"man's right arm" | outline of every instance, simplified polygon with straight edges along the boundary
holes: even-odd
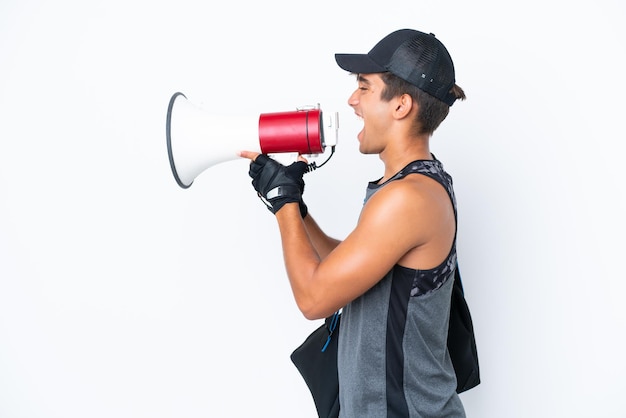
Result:
[[[308,235],[318,255],[322,260],[339,245],[340,241],[330,237],[324,233],[310,214],[307,214],[303,220]]]

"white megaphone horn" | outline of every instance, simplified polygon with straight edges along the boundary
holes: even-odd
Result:
[[[189,101],[184,94],[178,92],[171,97],[167,111],[166,132],[168,154],[172,172],[179,186],[183,188],[189,188],[196,177],[206,169],[222,162],[239,158],[236,152],[243,150],[260,152],[265,154],[294,153],[313,156],[323,153],[326,147],[331,147],[332,153],[337,143],[338,114],[324,115],[318,106],[288,112],[268,113],[247,117],[237,117],[209,114]],[[318,167],[312,162],[310,169]]]

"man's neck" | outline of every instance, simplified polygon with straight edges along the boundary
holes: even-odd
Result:
[[[378,155],[383,162],[385,169],[384,176],[381,182],[393,176],[408,164],[413,161],[420,160],[432,160],[433,158],[429,148],[429,136],[421,136],[419,137],[409,138],[405,141],[398,141],[397,143],[391,144]]]

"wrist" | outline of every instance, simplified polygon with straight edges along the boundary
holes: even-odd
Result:
[[[299,203],[297,202],[290,202],[284,204],[280,209],[275,212],[276,218],[289,218],[295,216],[302,218],[300,210]]]

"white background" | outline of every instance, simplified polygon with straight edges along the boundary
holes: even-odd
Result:
[[[304,320],[295,306],[284,272],[275,221],[254,195],[247,173],[247,161],[234,160],[209,168],[186,191],[178,187],[171,174],[165,144],[165,119],[169,97],[178,90],[211,111],[233,116],[292,110],[301,105],[320,103],[324,111],[340,111],[340,143],[330,164],[307,176],[306,200],[312,213],[332,236],[344,237],[356,222],[366,182],[382,175],[378,157],[359,155],[355,137],[361,125],[346,103],[355,81],[335,65],[334,52],[366,52],[388,32],[407,27],[435,33],[449,48],[468,101],[457,103],[432,140],[432,149],[455,179],[460,214],[459,251],[461,270],[475,323],[483,384],[462,396],[469,418],[557,417],[626,417],[624,401],[626,307],[623,262],[626,205],[623,180],[626,8],[620,0],[570,1],[308,1],[220,2],[110,0],[106,2],[2,0],[0,12],[0,418],[315,417],[310,395],[288,356],[318,323]]]

